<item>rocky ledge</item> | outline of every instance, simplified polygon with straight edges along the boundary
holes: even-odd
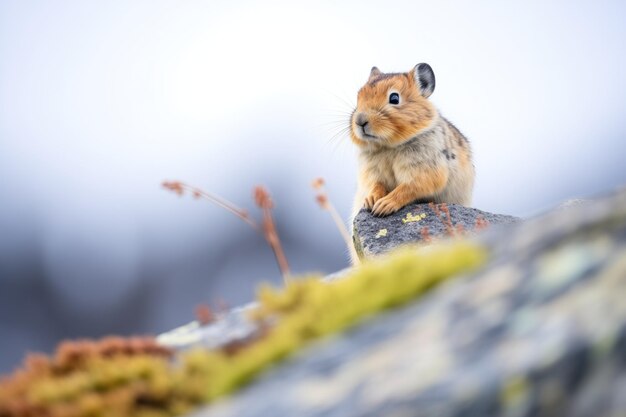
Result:
[[[426,204],[414,203],[387,217],[376,217],[368,210],[362,209],[354,219],[353,232],[354,245],[360,258],[365,258],[385,253],[398,246],[410,243],[429,243],[433,240],[453,236],[476,233],[489,227],[512,224],[521,221],[516,217],[486,212],[477,209],[454,204]]]
[[[375,317],[348,332],[312,345],[262,376],[253,384],[232,396],[196,412],[195,417],[274,416],[328,417],[399,416],[477,417],[494,416],[557,416],[594,417],[602,415],[626,416],[626,289],[626,190],[518,223],[513,218],[503,218],[508,225],[489,228],[472,239],[490,250],[490,261],[479,271],[469,276],[460,276],[437,288],[417,302]],[[434,217],[426,206],[412,206],[399,214],[411,224]],[[453,223],[461,217],[453,205],[449,209]],[[494,223],[493,219],[480,212],[486,221]]]

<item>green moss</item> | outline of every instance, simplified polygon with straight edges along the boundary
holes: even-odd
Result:
[[[253,311],[252,318],[268,326],[268,332],[261,338],[232,354],[221,351],[198,350],[183,354],[174,365],[166,357],[144,354],[87,358],[70,372],[57,373],[45,372],[34,373],[26,379],[18,375],[8,383],[0,386],[0,415],[16,415],[25,409],[44,410],[48,416],[166,416],[183,414],[202,403],[206,403],[232,392],[249,382],[264,369],[281,360],[312,341],[344,330],[379,312],[413,300],[438,283],[457,274],[479,267],[486,260],[486,253],[482,248],[466,243],[458,243],[452,246],[405,250],[387,257],[365,263],[341,280],[325,283],[315,276],[292,280],[285,288],[260,287],[258,294],[259,307]]]
[[[207,393],[207,400],[228,393],[244,384],[266,367],[292,353],[310,341],[341,331],[380,311],[400,305],[417,297],[436,284],[456,274],[476,268],[486,260],[486,252],[479,247],[464,243],[432,249],[406,249],[390,256],[365,264],[343,279],[328,284],[313,276],[292,281],[284,288],[261,287],[258,293],[259,307],[251,313],[254,320],[269,320],[274,324],[268,334],[233,357],[212,356],[213,365],[222,369],[212,381]],[[211,353],[195,352],[195,360]]]

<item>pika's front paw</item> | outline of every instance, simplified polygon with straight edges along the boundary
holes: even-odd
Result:
[[[374,205],[373,204],[372,213],[377,216],[386,216],[396,212],[401,209],[403,205],[395,200],[392,196],[388,195],[378,200]]]
[[[364,207],[369,210],[370,210],[374,207],[375,203],[385,196],[387,194],[385,190],[378,188],[374,190],[365,198],[364,205]]]

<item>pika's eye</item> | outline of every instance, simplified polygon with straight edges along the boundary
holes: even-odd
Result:
[[[389,103],[395,105],[399,104],[400,100],[400,98],[399,94],[394,92],[395,93],[391,93],[389,97]]]

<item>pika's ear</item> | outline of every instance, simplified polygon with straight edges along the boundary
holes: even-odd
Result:
[[[435,77],[434,73],[432,69],[429,64],[424,63],[420,63],[414,67],[413,72],[414,77],[420,91],[423,97],[428,98],[432,94],[435,88]]]
[[[375,66],[373,66],[370,73],[369,77],[368,82],[372,81],[372,80],[382,74],[382,72]]]

